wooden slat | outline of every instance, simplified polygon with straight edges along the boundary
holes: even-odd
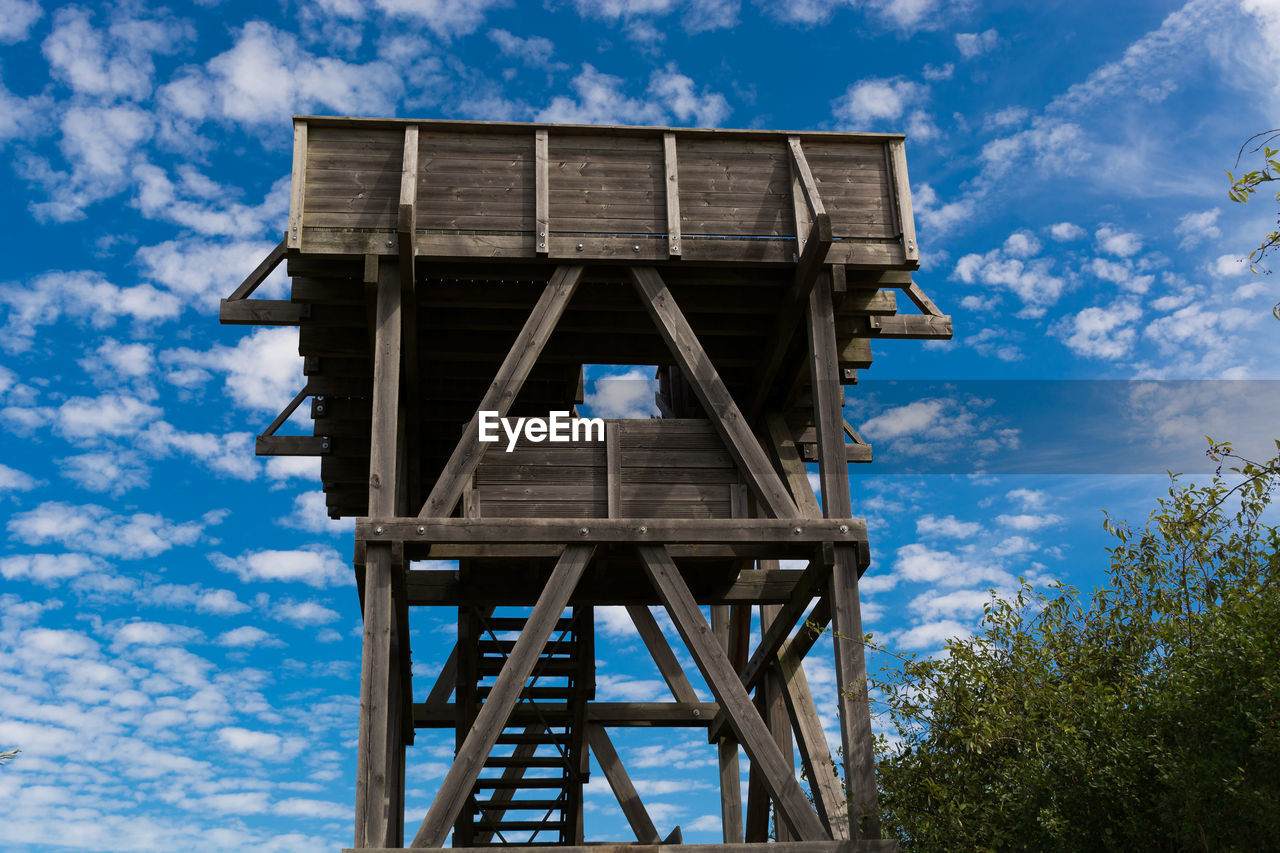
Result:
[[[688,380],[747,481],[764,506],[777,518],[795,518],[799,512],[775,473],[722,380],[657,271],[649,267],[631,267],[629,271],[646,308],[668,348]]]
[[[615,421],[606,424],[606,476],[608,517],[613,518],[621,517],[622,493],[622,465],[619,435],[621,424]]]
[[[739,755],[737,742],[726,734],[716,738],[717,747],[722,821],[722,840],[726,843],[739,843],[743,841],[743,821]],[[731,652],[731,607],[727,605],[713,605],[710,610],[712,631],[717,642],[733,663]]]
[[[591,558],[594,547],[575,545],[567,548],[557,564],[502,670],[457,753],[412,843],[412,847],[442,847],[451,827],[455,823],[487,757],[513,708],[573,590]]]
[[[899,315],[890,317],[880,317],[874,316],[870,318],[870,332],[874,337],[887,339],[948,340],[953,337],[951,317],[946,315],[937,316],[927,315]]]
[[[867,691],[865,654],[857,585],[859,565],[856,550],[838,543],[834,547],[834,563],[827,595],[831,608],[840,712],[841,730],[852,837],[878,838],[880,834],[874,766],[874,743]],[[814,398],[814,414],[819,450],[819,464],[824,515],[830,519],[852,511],[845,451],[842,388],[835,382],[838,366],[834,326],[834,315],[828,283],[820,281],[809,297],[809,356]]]
[[[887,142],[892,164],[892,178],[902,241],[907,263],[913,267],[919,265],[919,252],[916,239],[911,194],[907,170],[904,144],[902,140],[891,140]]]
[[[421,518],[446,516],[452,513],[465,482],[474,473],[486,446],[480,443],[478,434],[480,411],[496,411],[500,418],[505,416],[575,291],[584,269],[579,266],[562,266],[557,268],[492,382],[419,514]]]
[[[639,842],[645,844],[661,844],[661,838],[641,800],[603,726],[592,723],[587,726],[587,737],[591,750],[595,755],[620,806]]]
[[[418,165],[418,140],[419,130],[416,125],[406,125],[404,133],[401,178],[397,211],[397,237],[401,277],[410,290],[415,279],[414,269],[416,250]]]
[[[286,239],[286,247],[292,249],[301,249],[301,244],[305,204],[305,196],[308,173],[308,125],[306,121],[295,119],[292,160],[289,229]]]
[[[737,738],[746,750],[754,768],[760,769],[764,783],[792,830],[803,840],[829,839],[829,835],[808,802],[795,777],[794,768],[784,758],[731,666],[725,653],[716,642],[709,626],[675,565],[664,548],[657,546],[639,546],[639,551],[645,570],[709,686],[728,715]]]
[[[681,222],[679,191],[679,182],[676,138],[674,133],[666,132],[663,137],[666,185],[665,186],[667,218],[668,249],[670,256],[678,258],[681,254],[680,244]]]
[[[818,188],[801,145],[800,137],[792,136],[787,141],[791,159],[790,164],[797,178],[811,217],[815,218],[827,213],[819,193]]]
[[[817,812],[836,840],[845,840],[850,838],[847,806],[822,725],[799,657],[795,653],[789,640],[779,655],[775,670],[777,678],[771,677],[771,682],[777,682],[782,691],[790,721],[796,735],[796,741]]]
[[[549,202],[548,133],[546,129],[538,129],[535,133],[535,226],[537,245],[536,254],[543,256],[547,255],[547,239],[549,235]]]

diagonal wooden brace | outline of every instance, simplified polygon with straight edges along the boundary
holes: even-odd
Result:
[[[493,411],[501,418],[506,415],[567,306],[585,269],[581,266],[560,266],[555,271],[503,362],[490,386],[436,482],[418,516],[424,518],[449,516],[456,505],[465,485],[479,464],[484,447],[478,439],[480,412]]]
[[[594,552],[594,546],[569,545],[558,561],[531,614],[444,778],[434,800],[413,840],[413,848],[437,848],[442,847],[480,773],[484,763],[517,703],[521,692],[557,622]]]
[[[832,838],[807,800],[795,776],[794,767],[786,760],[765,723],[754,707],[725,653],[713,636],[711,629],[683,578],[663,546],[638,546],[646,573],[680,633],[717,700],[727,710],[731,726],[774,801],[779,804],[782,816],[800,840],[828,840]]]

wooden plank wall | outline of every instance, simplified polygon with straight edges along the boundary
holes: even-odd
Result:
[[[406,127],[419,127],[416,219],[418,254],[439,257],[538,257],[644,261],[678,258],[723,262],[792,263],[797,227],[786,134],[737,135],[655,130],[503,126],[487,129],[398,124],[334,125],[296,122],[292,204],[290,246],[308,253],[381,254],[393,251]],[[895,171],[903,171],[900,140],[828,135],[799,136],[832,225],[831,261],[890,266],[913,266],[914,231],[905,181],[895,182]],[[540,138],[545,140],[546,159],[539,159]],[[911,249],[902,248],[909,233]]]
[[[475,474],[474,493],[480,517],[609,518],[609,490],[616,485],[617,518],[731,518],[733,493],[739,487],[740,475],[710,421],[693,419],[609,420],[605,423],[617,442],[531,443],[522,438],[511,453],[505,452],[505,444],[490,446]],[[615,484],[610,481],[610,470],[614,471]]]

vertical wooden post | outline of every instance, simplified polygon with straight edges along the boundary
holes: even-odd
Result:
[[[768,674],[761,682],[759,689],[764,691],[767,710],[767,721],[773,737],[784,757],[794,769],[795,759],[793,741],[782,688],[778,680],[776,668],[770,668]],[[760,617],[762,638],[782,608],[780,605],[772,605],[762,604]],[[779,820],[776,823],[776,840],[781,842],[794,840],[785,821]],[[761,569],[775,569],[779,566],[777,560],[760,560]]]
[[[722,836],[724,844],[742,843],[744,839],[739,750],[734,738],[722,735],[717,741],[722,815]],[[740,663],[734,660],[731,654],[730,619],[731,607],[727,605],[712,605],[711,610],[711,622],[713,634],[730,659],[736,671],[740,671]]]
[[[831,606],[845,776],[851,812],[850,828],[852,838],[880,838],[878,803],[873,764],[873,740],[867,692],[865,654],[858,593],[858,559],[856,547],[836,544],[828,594]],[[850,518],[853,512],[844,446],[843,387],[839,382],[830,276],[823,272],[809,296],[809,319],[810,367],[824,515],[828,518]]]
[[[392,552],[390,543],[369,543],[366,547],[364,617],[357,766],[357,792],[354,847],[390,846],[388,803],[399,798],[390,796],[390,791],[399,779],[399,769],[392,760],[392,746],[389,739],[400,735],[393,730],[391,701],[393,600],[392,587]],[[401,347],[401,290],[398,263],[393,258],[380,259],[377,288],[374,333],[374,364],[369,487],[369,512],[371,517],[389,517],[395,513],[398,436]]]

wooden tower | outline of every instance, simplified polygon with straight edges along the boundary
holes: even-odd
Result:
[[[356,518],[354,560],[364,619],[354,848],[421,848],[584,844],[582,786],[594,753],[639,843],[679,842],[651,822],[607,733],[613,727],[662,726],[702,728],[719,753],[725,850],[768,840],[774,814],[778,839],[801,851],[897,849],[879,833],[857,583],[869,560],[865,523],[853,514],[847,463],[871,461],[871,450],[843,418],[843,396],[878,338],[949,338],[950,322],[910,279],[918,260],[902,136],[296,117],[290,218],[286,237],[220,308],[223,323],[298,326],[307,383],[256,443],[259,455],[318,455],[330,516]],[[481,414],[546,418],[583,402],[583,364],[652,365],[660,378],[660,419],[606,421],[603,440],[480,442]],[[594,702],[594,605],[625,605],[671,691],[671,702]],[[420,827],[404,828],[404,747],[425,726],[456,731],[456,755]],[[822,628],[834,635],[846,798],[800,664]],[[409,641],[410,609],[448,607],[458,614],[458,642],[429,691],[413,693]],[[700,701],[648,607],[664,606],[715,697]],[[282,260],[292,281],[288,301],[248,298]],[[279,426],[309,397],[315,436],[278,435]],[[751,761],[745,815],[739,783],[739,747]],[[816,462],[825,501],[818,506],[804,463]],[[457,572],[412,568],[426,559],[459,561]],[[796,753],[811,783],[812,803],[795,777]],[[899,289],[922,313],[897,315]],[[752,606],[759,606],[760,638],[752,643]],[[806,561],[804,569],[779,569],[781,559]]]

